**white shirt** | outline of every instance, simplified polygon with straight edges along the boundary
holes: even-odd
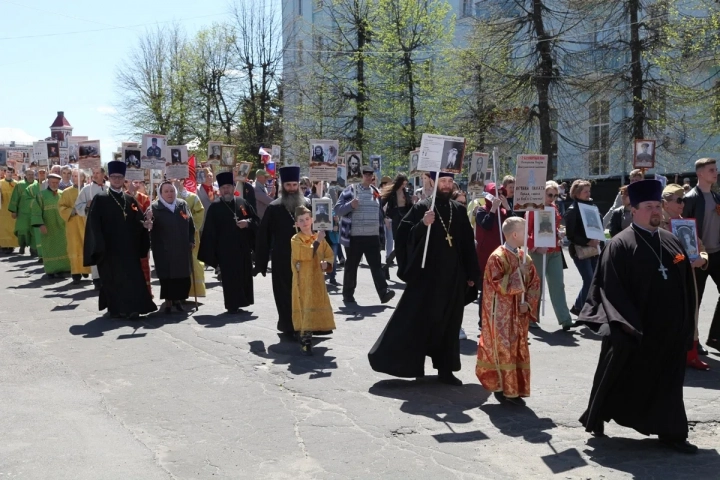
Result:
[[[86,217],[86,210],[87,206],[94,197],[96,195],[99,193],[107,190],[107,185],[100,186],[93,182],[89,185],[86,185],[80,192],[76,201],[75,206],[76,213],[81,216]]]

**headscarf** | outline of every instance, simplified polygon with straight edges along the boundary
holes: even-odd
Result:
[[[166,208],[172,212],[174,212],[176,207],[178,195],[177,189],[173,183],[169,181],[163,181],[158,187],[157,191],[158,201],[162,203]],[[172,186],[175,191],[176,197],[175,195],[175,200],[171,203],[167,203],[162,197],[161,192],[162,188],[165,184]]]

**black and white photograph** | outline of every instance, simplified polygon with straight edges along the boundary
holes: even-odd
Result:
[[[140,150],[138,149],[126,148],[124,151],[124,160],[126,165],[128,169],[132,168],[137,169],[141,169],[140,156]]]
[[[330,165],[334,166],[337,165],[337,160],[339,148],[339,142],[336,140],[310,140],[310,166],[313,167],[326,165]]]
[[[271,148],[271,157],[273,162],[278,163],[280,162],[281,158],[281,146],[277,145],[272,145]]]
[[[214,164],[219,164],[221,157],[222,146],[222,142],[216,141],[208,141],[208,162]]]
[[[671,228],[674,235],[680,240],[688,255],[689,260],[692,262],[696,260],[700,257],[699,245],[697,233],[697,225],[695,219],[671,219]]]
[[[47,145],[47,156],[49,161],[55,163],[59,161],[60,155],[59,147],[57,142],[49,142],[45,145]]]
[[[332,230],[333,226],[332,211],[332,201],[328,198],[314,198],[312,201],[312,206],[313,228],[315,231],[326,230]]]
[[[638,169],[647,169],[654,168],[655,164],[655,140],[640,139],[636,139],[634,145],[634,153],[633,168]]]
[[[420,173],[418,170],[419,150],[414,150],[409,153],[409,176],[412,177],[417,175]]]
[[[229,145],[222,145],[221,152],[221,164],[226,167],[230,167],[236,164],[236,147]]]
[[[375,176],[375,180],[376,186],[379,186],[379,182],[382,176],[381,174],[382,166],[382,157],[379,155],[370,155],[369,159],[370,165],[373,169]]]
[[[93,141],[87,141],[79,142],[78,153],[78,165],[81,170],[89,170],[101,167],[101,158],[100,141],[95,140]]]
[[[337,158],[337,165],[340,166],[345,166],[346,164],[345,155],[339,155]]]
[[[489,159],[489,154],[478,152],[473,152],[471,156],[468,175],[468,185],[478,188],[483,188],[485,181],[485,174],[487,170]]]
[[[578,202],[577,204],[579,208],[585,231],[586,238],[604,241],[606,239],[601,217],[597,205],[591,205]]]
[[[346,180],[347,184],[357,183],[362,181],[362,174],[361,170],[362,164],[362,153],[358,151],[349,151],[345,153],[345,157],[347,165]]]
[[[196,182],[198,185],[202,185],[205,181],[206,177],[206,171],[203,169],[199,169],[197,170],[196,171]]]
[[[425,172],[431,172],[462,173],[463,158],[465,154],[465,139],[462,137],[457,137],[424,133],[421,139],[420,153],[418,161],[418,170]]]
[[[445,146],[443,149],[441,170],[445,172],[458,173],[462,172],[462,162],[465,155],[465,142],[453,142],[445,140]]]
[[[554,207],[546,207],[544,210],[533,210],[534,220],[534,228],[533,235],[535,247],[552,248],[557,247],[557,243],[555,221],[556,220]]]
[[[166,162],[165,171],[167,178],[178,179],[184,179],[189,176],[188,157],[188,150],[186,145],[178,145],[176,146],[167,146],[167,149],[170,153],[170,158],[168,162]]]
[[[166,151],[166,138],[164,135],[148,134],[143,134],[142,139],[142,144],[141,167],[147,169],[163,169],[165,166],[167,152]]]
[[[244,182],[247,181],[250,171],[252,167],[252,163],[248,162],[241,162],[237,167],[236,182],[240,181]]]

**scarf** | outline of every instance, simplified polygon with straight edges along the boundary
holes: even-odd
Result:
[[[214,200],[214,189],[212,185],[207,186],[209,185],[202,184],[201,186],[205,191],[208,197],[211,201]]]
[[[175,186],[169,183],[165,182],[166,183],[161,183],[157,190],[158,200],[159,202],[172,212],[174,212],[177,204],[177,193],[178,195],[177,189]],[[161,187],[166,184],[172,185],[175,190],[176,195],[176,199],[171,203],[167,203],[162,197],[160,193],[160,191]]]

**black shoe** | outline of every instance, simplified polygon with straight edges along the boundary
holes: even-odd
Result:
[[[139,313],[135,312],[133,312],[127,315],[128,320],[129,319],[132,320],[136,320],[140,318],[140,317]]]
[[[100,279],[93,279],[92,281],[94,288],[95,291],[99,291],[101,287],[101,283]]]
[[[77,274],[73,274],[72,277],[72,284],[76,285],[81,283],[81,275]]]
[[[37,250],[30,248],[30,257],[33,258],[37,257]]]
[[[347,297],[343,296],[343,302],[346,303],[357,303],[353,296],[350,297]]]
[[[56,278],[56,274],[46,274],[46,278],[48,279],[52,279]]]
[[[439,372],[438,381],[442,383],[454,386],[462,386],[463,382],[459,379],[451,372]]]
[[[387,290],[383,296],[381,298],[381,303],[384,304],[388,303],[395,296],[395,292],[392,290]]]
[[[173,303],[175,307],[178,312],[184,312],[184,308],[182,306],[181,302],[175,302]]]
[[[606,422],[602,421],[594,427],[592,431],[592,435],[596,437],[604,437],[606,436],[604,430],[605,423]]]
[[[569,309],[570,313],[576,316],[579,316],[580,312],[580,309],[579,309],[574,306],[573,307]]]
[[[26,247],[20,247],[19,252],[20,255],[24,255],[25,253]]]
[[[339,285],[339,284],[336,279],[331,279],[327,282],[330,284],[335,286]]]
[[[234,308],[230,309],[227,309],[226,313],[227,312],[229,314],[237,314],[239,312],[239,308]]]
[[[697,347],[697,351],[698,355],[702,355],[707,356],[709,353],[701,344],[698,340]]]
[[[680,440],[668,438],[659,437],[659,440],[662,445],[669,447],[681,453],[688,454],[696,454],[698,450],[698,447],[690,443],[686,440]]]
[[[706,346],[714,349],[720,351],[720,340],[716,339],[708,339],[705,344]]]
[[[383,272],[386,280],[390,280],[390,273],[389,268],[391,268],[387,265],[386,265],[381,268],[383,268]]]
[[[312,347],[312,333],[305,333],[300,336],[301,353],[306,356],[313,356]]]
[[[563,324],[562,326],[562,330],[564,331],[568,331],[577,326],[575,322],[571,321],[570,323]]]
[[[86,279],[90,276],[87,274],[82,274],[82,278],[85,279]]]
[[[312,334],[316,336],[323,336],[332,335],[333,333],[332,329],[327,331],[313,331]]]

